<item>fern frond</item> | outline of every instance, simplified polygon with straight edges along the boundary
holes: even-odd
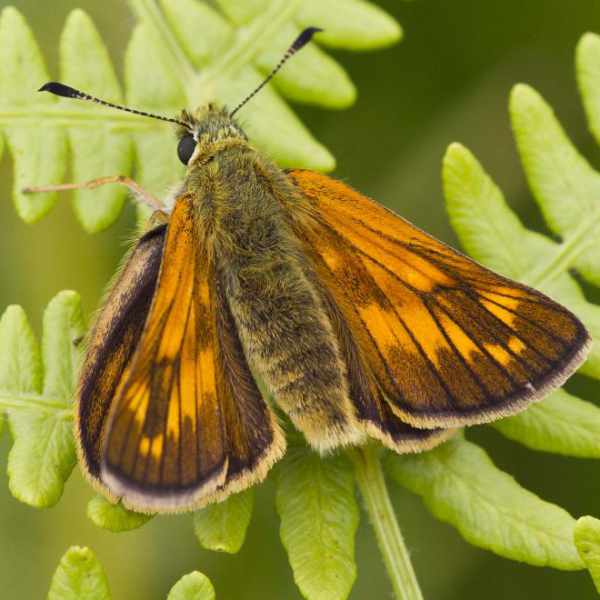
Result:
[[[60,40],[60,74],[50,78],[39,48],[24,18],[13,7],[5,8],[0,19],[0,124],[15,165],[14,201],[19,215],[27,222],[36,221],[49,211],[57,199],[56,194],[24,195],[21,190],[27,186],[62,182],[71,160],[73,178],[78,182],[105,175],[129,174],[133,167],[137,181],[158,196],[181,178],[183,170],[176,156],[172,130],[162,123],[34,92],[44,81],[57,78],[113,102],[125,101],[132,106],[168,115],[212,101],[232,106],[250,92],[277,62],[293,38],[307,24],[328,28],[322,42],[331,46],[363,50],[393,43],[401,37],[401,29],[391,17],[371,4],[357,0],[342,0],[342,11],[336,0],[255,0],[245,3],[219,0],[219,12],[207,2],[191,0],[127,0],[138,21],[125,52],[125,94],[119,84],[105,46],[92,21],[82,10],[75,10],[68,17]],[[274,81],[243,110],[242,122],[254,144],[283,165],[330,171],[336,162],[327,149],[317,142],[282,98],[333,108],[349,107],[357,93],[344,69],[315,44],[311,44],[277,75]],[[125,196],[121,189],[110,187],[92,192],[76,191],[73,198],[76,213],[86,231],[95,232],[107,227],[119,216]]]
[[[564,509],[543,500],[521,486],[509,475],[496,467],[483,449],[459,435],[437,449],[414,456],[388,456],[389,472],[396,481],[423,497],[425,503],[436,517],[455,526],[470,543],[493,551],[505,557],[535,565],[575,571],[584,567],[573,543],[573,530],[576,522]]]
[[[8,460],[9,487],[12,494],[21,501],[36,507],[47,507],[56,503],[62,494],[64,484],[76,462],[72,425],[72,399],[80,354],[80,342],[84,330],[78,294],[69,291],[58,294],[49,304],[44,315],[42,349],[37,343],[24,311],[18,306],[8,307],[0,320],[0,409],[7,414],[14,441]]]
[[[128,0],[138,21],[128,46],[125,62],[125,93],[121,89],[101,39],[89,18],[79,10],[70,15],[61,38],[61,78],[101,96],[164,114],[215,99],[232,105],[257,84],[301,27],[312,23],[329,29],[321,38],[324,45],[365,49],[394,42],[401,32],[392,20],[370,4],[356,0],[343,0],[348,12],[339,14],[336,0],[249,1],[217,0],[219,12],[210,4],[187,0]],[[556,241],[526,228],[509,208],[496,184],[466,147],[452,144],[444,160],[443,177],[449,216],[465,249],[476,259],[506,275],[539,288],[578,313],[596,339],[600,339],[600,307],[587,300],[571,269],[593,285],[600,285],[600,261],[596,246],[600,235],[600,176],[572,145],[547,103],[530,86],[518,85],[511,94],[510,107],[515,136],[531,190]],[[76,179],[134,170],[142,186],[159,193],[181,175],[170,132],[164,125],[92,106],[28,94],[49,77],[36,44],[23,18],[13,9],[5,9],[0,20],[0,120],[7,146],[15,161],[16,207],[26,221],[38,219],[50,209],[56,197],[20,195],[22,185],[59,182],[67,169],[69,147]],[[567,570],[581,569],[586,563],[597,581],[597,522],[586,520],[577,522],[563,509],[537,497],[495,466],[483,450],[460,435],[438,449],[415,456],[387,455],[386,463],[393,478],[422,497],[435,516],[454,525],[469,542],[515,560]],[[10,487],[15,496],[37,507],[56,503],[74,462],[70,402],[82,328],[77,296],[63,292],[48,306],[41,352],[21,308],[10,307],[0,322],[0,405],[7,413],[15,439],[9,460]],[[277,508],[281,518],[281,535],[297,584],[308,600],[348,598],[356,575],[354,539],[359,517],[351,466],[343,456],[320,458],[303,447],[294,447],[278,468]],[[248,131],[258,145],[285,165],[331,169],[333,158],[304,128],[281,97],[338,108],[351,103],[356,92],[344,71],[321,50],[312,45],[244,113]],[[599,458],[600,408],[561,390],[525,412],[493,425],[506,436],[533,449],[586,458]],[[252,491],[196,513],[193,521],[201,545],[234,553],[241,547],[252,512]],[[589,34],[583,37],[577,52],[578,80],[592,131],[600,140],[600,37]],[[122,210],[123,192],[108,189],[74,196],[75,210],[87,231],[96,231],[109,225]],[[88,515],[98,525],[116,532],[137,528],[149,519],[95,497],[88,506]],[[214,598],[214,590],[201,574],[191,573],[175,584],[168,598]],[[77,593],[81,562],[95,567],[88,553],[75,549],[56,577]],[[600,346],[596,341],[582,372],[600,380]]]
[[[500,190],[470,151],[459,144],[450,145],[443,162],[443,184],[450,221],[466,251],[483,264],[507,276],[540,289],[578,314],[595,339],[587,362],[581,367],[581,372],[600,380],[600,307],[588,301],[571,271],[575,270],[592,284],[600,283],[598,244],[600,237],[600,176],[574,147],[546,102],[531,87],[521,84],[512,89],[510,110],[515,138],[530,187],[549,227],[560,238],[558,242],[526,228],[507,204]],[[573,542],[574,519],[562,509],[539,499],[494,466],[483,450],[459,437],[430,452],[417,456],[389,456],[388,465],[394,478],[423,498],[436,517],[455,525],[468,541],[504,556],[534,564],[544,564],[562,569],[579,569],[583,566]],[[600,408],[560,389],[519,415],[491,424],[507,437],[533,449],[586,458],[600,458]],[[600,38],[587,34],[580,43],[577,56],[580,89],[594,129],[599,121],[593,99],[600,91]]]

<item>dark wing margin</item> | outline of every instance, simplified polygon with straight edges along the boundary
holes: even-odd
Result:
[[[420,428],[452,427],[490,421],[517,412],[562,384],[584,360],[590,345],[589,335],[575,315],[540,292],[496,274],[426,234],[398,216],[340,182],[310,171],[293,171],[288,174],[308,205],[297,211],[289,207],[299,236],[305,240],[307,249],[313,248],[330,289],[340,307],[365,361],[385,395],[390,409],[403,421]]]
[[[80,372],[76,423],[79,457],[86,473],[93,483],[100,485],[99,478],[103,435],[107,417],[122,373],[129,362],[140,338],[151,303],[157,281],[165,238],[166,226],[162,224],[143,235],[128,254],[122,268],[113,284],[88,338],[86,356]]]
[[[283,454],[285,443],[271,410],[267,407],[249,371],[226,300],[220,291],[215,270],[204,240],[200,238],[194,219],[192,201],[183,196],[177,200],[168,225],[160,269],[149,308],[145,305],[144,321],[118,370],[101,370],[93,380],[89,371],[80,389],[106,387],[111,393],[103,408],[95,457],[95,478],[99,472],[104,492],[116,499],[120,498],[126,507],[143,512],[174,512],[195,508],[249,486],[263,479],[272,464]],[[94,405],[93,396],[88,403]]]

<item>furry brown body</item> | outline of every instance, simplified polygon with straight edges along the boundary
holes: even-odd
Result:
[[[247,359],[258,377],[266,384],[278,404],[315,448],[322,450],[344,443],[357,442],[361,434],[355,422],[353,408],[348,396],[347,369],[305,253],[293,230],[288,211],[281,199],[298,204],[307,203],[280,170],[261,156],[230,128],[217,131],[215,145],[207,144],[202,148],[211,161],[198,157],[183,186],[184,193],[191,194],[198,217],[197,222],[213,251],[217,276],[228,300]],[[226,133],[233,136],[220,148],[219,141]]]

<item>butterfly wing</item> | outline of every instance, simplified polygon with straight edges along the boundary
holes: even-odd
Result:
[[[103,436],[111,404],[119,381],[126,366],[130,361],[140,337],[149,311],[158,276],[165,237],[166,225],[160,225],[142,236],[128,255],[125,262],[104,303],[104,308],[99,314],[88,340],[86,356],[81,371],[78,391],[77,434],[79,454],[85,471],[94,484],[99,484]]]
[[[403,421],[394,413],[385,397],[382,389],[364,357],[364,340],[360,339],[360,331],[351,321],[352,309],[338,284],[333,280],[322,260],[309,249],[306,250],[312,254],[315,273],[318,277],[317,288],[320,289],[323,305],[335,332],[346,369],[349,398],[355,408],[357,422],[369,436],[377,439],[386,446],[399,453],[422,451],[433,447],[444,441],[454,434],[454,429],[421,429],[413,427]]]
[[[160,270],[143,328],[120,372],[103,373],[112,392],[109,409],[103,423],[99,453],[100,478],[114,496],[122,498],[124,504],[136,510],[167,512],[197,507],[215,498],[242,489],[263,478],[270,467],[283,453],[284,441],[270,409],[266,406],[247,366],[226,300],[221,291],[207,242],[202,238],[194,218],[192,202],[187,196],[177,199],[167,228]],[[84,370],[83,379],[90,374]]]
[[[539,292],[494,273],[426,234],[398,216],[340,182],[310,171],[292,171],[288,174],[307,202],[309,209],[292,211],[298,233],[315,252],[314,262],[322,280],[339,303],[363,357],[384,392],[394,415],[419,428],[448,427],[485,422],[513,413],[562,384],[584,359],[590,340],[584,326],[571,312]]]

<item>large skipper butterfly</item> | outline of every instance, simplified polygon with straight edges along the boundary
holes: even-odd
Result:
[[[427,450],[447,438],[455,427],[491,421],[515,413],[562,384],[584,359],[590,340],[582,323],[569,311],[541,293],[489,271],[343,183],[316,172],[300,170],[283,171],[255,149],[233,116],[318,29],[308,28],[297,38],[273,73],[233,111],[211,104],[192,114],[184,111],[178,119],[156,117],[178,124],[178,156],[187,167],[186,177],[169,203],[158,202],[126,177],[107,177],[87,183],[30,188],[31,193],[122,182],[155,210],[147,230],[134,244],[91,331],[77,395],[77,433],[80,461],[93,484],[109,497],[136,511],[171,512],[195,508],[244,489],[263,479],[285,450],[285,439],[272,407],[264,400],[254,379],[259,377],[282,410],[316,450],[324,452],[373,438],[398,453]],[[93,101],[146,116],[155,116],[108,103],[54,81],[40,88],[58,95]]]

